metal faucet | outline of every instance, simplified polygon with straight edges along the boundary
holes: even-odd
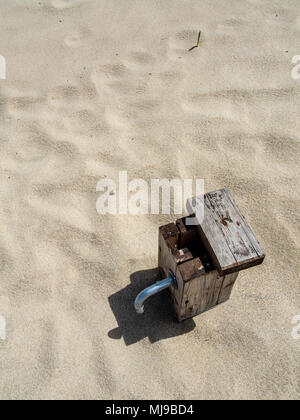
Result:
[[[170,274],[169,277],[163,280],[159,281],[140,292],[138,296],[136,297],[134,305],[135,309],[138,314],[143,314],[144,312],[144,303],[149,297],[154,295],[167,288],[171,287],[177,288],[177,283],[175,275],[170,270]]]

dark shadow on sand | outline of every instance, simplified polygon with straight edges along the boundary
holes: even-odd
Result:
[[[145,313],[140,315],[135,312],[134,306],[134,301],[139,292],[157,281],[160,277],[157,269],[140,271],[136,272],[130,276],[131,284],[109,297],[109,303],[119,326],[109,332],[108,336],[113,339],[120,339],[123,337],[126,345],[128,346],[148,337],[150,342],[152,343],[165,339],[188,333],[195,328],[195,324],[193,320],[189,319],[179,323],[175,318],[168,290],[164,290],[159,294],[150,298],[145,304]]]

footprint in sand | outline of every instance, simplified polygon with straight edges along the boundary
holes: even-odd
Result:
[[[91,72],[91,81],[95,88],[100,98],[103,98],[104,114],[105,121],[107,122],[110,127],[117,130],[128,131],[130,126],[128,119],[129,113],[128,104],[135,91],[137,83],[133,73],[122,63],[115,63],[101,66]]]
[[[149,52],[142,50],[131,51],[122,61],[111,64],[103,65],[94,70],[91,74],[91,81],[98,93],[99,97],[103,98],[105,111],[104,115],[106,121],[111,128],[133,137],[135,133],[142,131],[146,124],[161,118],[161,112],[166,102],[172,98],[179,85],[184,85],[185,74],[180,63],[176,67],[164,54],[165,60],[162,62],[157,62],[155,56]],[[186,39],[186,34],[178,34],[178,38],[182,37]]]
[[[48,92],[48,96],[47,98],[48,104],[57,107],[65,106],[69,107],[70,105],[80,101],[81,94],[80,90],[77,86],[71,85],[61,85],[63,86],[58,86]]]
[[[51,142],[47,135],[40,130],[36,127],[31,127],[33,128],[23,129],[21,134],[16,137],[11,145],[11,153],[14,158],[19,161],[27,162],[40,161],[46,157],[50,151],[51,147]]]
[[[65,40],[64,40],[66,45],[73,48],[79,47],[82,43],[83,42],[88,39],[91,33],[87,28],[80,28],[78,29],[77,29],[65,38]]]
[[[128,66],[129,67],[135,69],[142,69],[147,70],[147,68],[152,68],[155,64],[155,57],[149,53],[145,51],[136,51],[129,54],[129,55],[125,61]]]
[[[76,133],[82,135],[86,135],[91,132],[94,132],[97,125],[99,125],[99,118],[96,114],[91,111],[87,109],[83,109],[70,113],[65,116],[62,116],[65,126],[69,132],[76,134]]]
[[[101,66],[91,72],[91,81],[94,85],[98,93],[101,94],[105,91],[113,89],[117,93],[119,89],[121,94],[128,93],[128,89],[134,88],[130,82],[132,78],[128,69],[124,64],[120,63],[113,64],[109,64]],[[125,81],[123,84],[122,80]],[[116,89],[113,88],[116,87]]]
[[[176,33],[168,39],[168,57],[171,59],[177,59],[182,58],[182,56],[187,54],[190,48],[196,45],[198,35],[200,30],[184,30]]]
[[[6,104],[8,113],[13,116],[21,118],[25,118],[27,116],[36,115],[36,113],[41,112],[44,102],[44,98],[40,97],[26,96],[20,96],[16,97],[11,97],[4,100]]]
[[[216,25],[215,34],[222,38],[224,40],[228,39],[229,41],[231,38],[231,36],[236,36],[244,29],[242,28],[247,26],[247,22],[240,19],[231,18],[233,19],[228,19]]]

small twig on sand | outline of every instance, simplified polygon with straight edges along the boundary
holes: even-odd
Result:
[[[199,31],[197,43],[196,47],[199,47],[200,43],[201,33],[201,31]]]
[[[188,50],[189,51],[195,50],[194,49],[199,47],[200,46],[200,42],[201,34],[203,32],[199,31],[197,42],[197,44],[193,46],[193,47]]]

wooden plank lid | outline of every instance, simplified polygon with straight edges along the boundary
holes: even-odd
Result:
[[[262,263],[264,259],[265,255],[259,243],[234,200],[229,190],[222,189],[196,198],[188,200],[187,207],[190,214],[196,213],[196,217],[199,224],[198,229],[202,241],[221,275],[227,274],[239,271]],[[204,203],[204,214],[200,207],[200,203]],[[192,204],[196,203],[196,207]]]

